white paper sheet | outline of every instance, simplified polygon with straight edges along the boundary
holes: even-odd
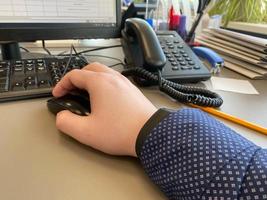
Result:
[[[258,92],[250,82],[246,80],[242,80],[226,78],[216,77],[212,77],[211,80],[213,89],[216,90],[220,90],[233,92],[237,93],[248,94],[259,94]]]

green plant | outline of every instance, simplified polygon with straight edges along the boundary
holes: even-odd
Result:
[[[217,0],[214,7],[211,9],[209,13],[210,15],[221,14],[223,15],[223,20],[224,24],[222,25],[227,26],[230,20],[231,21],[251,22],[252,23],[267,23],[267,0]]]

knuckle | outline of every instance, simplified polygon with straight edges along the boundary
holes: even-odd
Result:
[[[56,117],[56,126],[59,130],[63,130],[62,129],[64,126],[65,112],[67,111],[62,111],[58,113]]]
[[[88,66],[92,65],[93,66],[99,65],[103,65],[98,62],[95,61],[93,62]]]
[[[97,62],[93,62],[89,64],[82,68],[85,70],[90,70],[90,69],[99,65],[101,64]]]
[[[70,74],[77,74],[82,70],[78,69],[74,69],[70,71]]]

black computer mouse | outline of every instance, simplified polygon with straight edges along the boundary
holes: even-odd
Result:
[[[56,115],[59,112],[63,110],[68,110],[75,114],[83,116],[88,116],[91,111],[90,106],[89,96],[88,93],[71,93],[64,96],[57,98],[54,97],[54,98],[48,100],[47,102],[47,106],[50,112],[51,112]]]

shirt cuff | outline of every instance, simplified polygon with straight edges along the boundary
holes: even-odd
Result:
[[[139,157],[142,149],[142,147],[146,139],[151,132],[153,128],[157,126],[161,121],[171,113],[171,110],[166,109],[162,108],[160,109],[152,115],[152,116],[145,124],[142,128],[137,138],[135,148],[137,156]]]

